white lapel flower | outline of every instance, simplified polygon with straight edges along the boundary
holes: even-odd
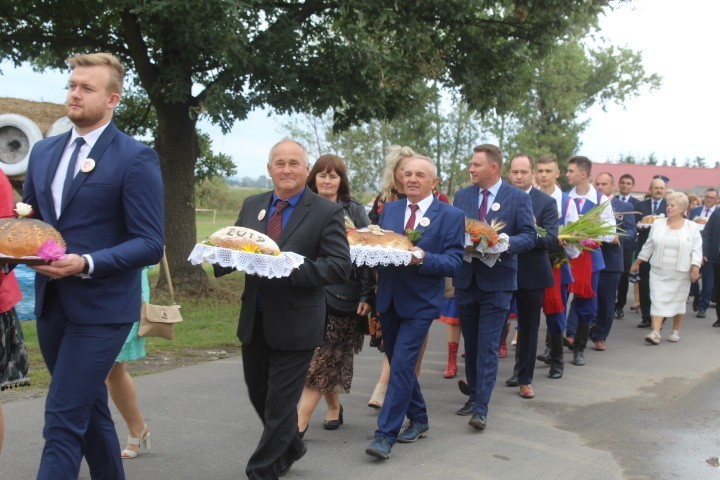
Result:
[[[258,217],[258,221],[262,221],[265,218],[266,214],[266,210],[264,209],[260,211]]]

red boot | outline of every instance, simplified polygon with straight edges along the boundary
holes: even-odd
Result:
[[[446,370],[444,372],[443,376],[448,379],[453,378],[457,375],[457,355],[459,346],[458,342],[448,342],[448,361]]]
[[[504,328],[501,334],[501,340],[498,353],[499,358],[505,358],[507,355],[507,338],[509,331],[509,322]]]

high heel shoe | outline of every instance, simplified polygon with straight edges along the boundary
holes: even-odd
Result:
[[[138,457],[142,445],[148,452],[151,448],[150,441],[149,437],[150,433],[147,425],[145,425],[142,432],[140,437],[132,437],[128,434],[127,441],[127,445],[130,446],[131,445],[139,447],[137,451],[127,448],[123,449],[121,452],[121,458],[126,459],[132,459]]]
[[[309,427],[309,423],[308,425],[306,425],[305,429],[301,431],[298,428],[298,436],[302,439],[307,431]]]
[[[334,430],[338,429],[340,425],[344,424],[343,413],[343,408],[340,404],[339,415],[338,420],[325,420],[323,423],[323,428],[327,430]]]

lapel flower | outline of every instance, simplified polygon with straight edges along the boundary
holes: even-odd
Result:
[[[496,202],[494,202],[491,206],[491,210],[495,212],[499,211],[500,207],[500,204]]]
[[[21,202],[17,202],[14,210],[18,218],[29,217],[32,215],[33,211],[31,205]]]
[[[94,159],[90,158],[86,158],[82,163],[80,169],[80,171],[84,173],[88,173],[92,171],[95,167],[96,163]]]
[[[415,245],[422,237],[424,230],[418,229],[406,229],[405,232],[406,237]]]

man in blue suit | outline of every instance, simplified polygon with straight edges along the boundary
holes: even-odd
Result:
[[[434,198],[432,191],[437,172],[434,162],[427,157],[413,156],[406,161],[403,174],[403,185],[407,199],[386,203],[378,222],[381,228],[399,233],[414,230],[419,237],[415,242],[411,265],[380,267],[378,273],[376,308],[381,321],[386,354],[390,363],[390,379],[387,392],[378,418],[374,441],[366,448],[366,453],[381,459],[387,459],[395,442],[411,443],[428,434],[429,424],[426,407],[415,372],[418,357],[433,320],[439,317],[444,291],[444,277],[457,275],[462,263],[464,235],[464,216],[461,211]],[[406,429],[399,434],[405,416],[410,420]]]
[[[518,336],[514,376],[506,381],[506,386],[519,386],[519,393],[522,398],[534,398],[535,392],[532,384],[537,350],[538,334],[545,289],[553,286],[554,282],[552,267],[548,252],[560,247],[558,239],[558,230],[561,220],[558,214],[555,199],[533,187],[534,169],[533,161],[527,154],[518,154],[510,160],[509,180],[512,185],[528,193],[531,199],[534,218],[537,225],[546,231],[546,235],[537,238],[535,247],[528,251],[518,254],[518,289],[514,294],[517,305]]]
[[[712,295],[714,280],[714,267],[713,263],[705,262],[701,269],[702,287],[700,289],[697,281],[691,287],[691,294],[694,296],[693,307],[697,311],[696,318],[705,318],[707,309],[708,309]],[[694,208],[690,210],[689,220],[693,220],[696,218],[704,218],[706,223],[712,214],[717,208],[718,194],[718,190],[712,187],[705,190],[703,201],[703,205]]]
[[[664,197],[665,196],[666,184],[662,178],[656,177],[651,182],[649,192],[651,197],[643,201],[636,207],[639,212],[636,216],[638,223],[644,217],[650,215],[657,215],[661,214],[665,215],[667,204]],[[650,305],[650,285],[649,281],[650,267],[649,262],[642,262],[639,272],[640,278],[639,286],[640,292],[640,299],[642,321],[636,326],[639,328],[651,328]],[[636,251],[639,252],[648,238],[650,230],[649,228],[642,229],[638,228]]]
[[[716,297],[720,292],[720,251],[717,247],[720,243],[720,209],[716,209],[711,216],[702,232],[703,265],[711,264],[713,266],[714,278],[713,286],[714,291],[713,293]],[[711,327],[720,327],[720,302],[716,302],[716,319]]]
[[[594,350],[602,351],[606,350],[606,341],[613,323],[617,292],[620,277],[624,269],[624,251],[626,238],[634,238],[636,234],[635,216],[629,213],[622,216],[622,212],[632,212],[632,205],[621,200],[613,195],[614,179],[610,173],[604,172],[595,177],[595,186],[597,191],[610,198],[611,206],[615,214],[621,236],[617,237],[611,242],[603,242],[601,249],[605,267],[600,273],[598,289],[598,309],[596,325],[591,328],[590,338],[594,343]]]
[[[501,176],[503,159],[501,150],[496,146],[488,144],[475,146],[469,169],[472,185],[457,192],[454,203],[469,218],[483,220],[489,223],[493,220],[505,222],[502,232],[509,236],[509,247],[492,267],[477,258],[463,263],[461,271],[454,279],[456,297],[464,340],[467,382],[470,395],[469,399],[461,409],[457,411],[457,415],[473,415],[468,424],[479,431],[485,428],[489,402],[496,380],[498,365],[498,347],[502,330],[508,316],[513,292],[517,289],[517,254],[528,251],[535,247],[537,236],[535,229],[530,198],[526,193],[502,181]]]
[[[163,187],[158,158],[150,148],[119,131],[111,119],[121,97],[124,69],[118,59],[107,53],[73,56],[67,61],[73,69],[68,86],[67,99],[68,116],[75,126],[70,132],[40,141],[32,149],[24,189],[24,201],[32,205],[36,217],[52,225],[62,234],[67,244],[67,255],[46,265],[36,267],[36,309],[38,338],[43,357],[52,377],[46,402],[44,435],[45,443],[37,479],[77,479],[83,454],[87,460],[92,478],[124,479],[119,442],[107,403],[107,391],[104,382],[132,326],[140,318],[141,268],[161,260],[164,242],[163,211]]]
[[[627,295],[629,287],[629,270],[634,260],[637,232],[633,236],[626,235],[621,238],[621,242],[623,249],[623,255],[624,269],[621,275],[617,293],[617,297],[615,307],[615,318],[620,319],[624,318],[624,308],[627,302]],[[617,196],[618,199],[631,205],[633,211],[638,211],[640,200],[634,197],[632,193],[635,184],[635,180],[633,176],[629,174],[624,174],[619,178],[618,185],[619,192]],[[635,222],[638,220],[634,218]]]

